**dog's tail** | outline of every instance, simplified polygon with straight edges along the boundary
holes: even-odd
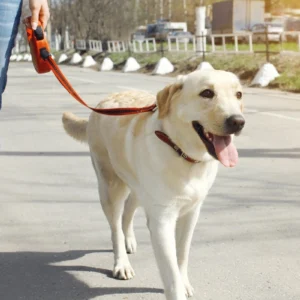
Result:
[[[75,115],[74,114],[69,112],[65,112],[62,117],[62,120],[64,128],[68,135],[69,135],[75,139],[82,142],[87,142],[87,127],[88,121],[85,119],[80,118]]]

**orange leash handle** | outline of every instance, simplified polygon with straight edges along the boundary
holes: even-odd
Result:
[[[30,24],[31,17],[26,18],[26,27],[27,37],[29,44],[33,63],[36,70],[39,74],[48,72],[52,71],[58,80],[62,85],[78,102],[97,113],[114,116],[137,114],[140,113],[154,111],[156,108],[156,103],[150,106],[137,108],[128,107],[130,108],[113,108],[109,109],[97,108],[90,107],[79,95],[74,89],[70,83],[66,78],[52,57],[50,53],[50,48],[48,43],[46,39],[40,22],[39,23],[36,31],[27,25]]]
[[[32,57],[33,64],[38,74],[50,72],[51,70],[48,64],[41,56],[41,51],[45,51],[50,52],[50,48],[48,43],[46,39],[44,37],[44,33],[40,21],[36,30],[34,30],[30,27],[28,27],[31,22],[31,17],[28,17],[25,21],[26,25],[26,29],[27,37]]]

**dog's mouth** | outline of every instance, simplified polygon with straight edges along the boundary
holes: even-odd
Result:
[[[233,167],[237,164],[238,158],[238,153],[236,148],[232,140],[232,136],[230,135],[221,136],[213,134],[205,130],[203,126],[197,121],[192,121],[192,125],[206,147],[207,150],[210,155],[221,162],[225,167]]]

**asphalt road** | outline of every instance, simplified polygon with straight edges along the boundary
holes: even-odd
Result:
[[[29,63],[16,63],[11,65],[8,85],[0,118],[0,300],[74,300],[97,299],[164,299],[161,283],[151,247],[143,211],[139,211],[134,222],[138,243],[138,252],[130,257],[137,276],[131,281],[120,281],[110,278],[113,262],[109,228],[99,204],[96,181],[90,160],[87,146],[76,142],[66,135],[61,125],[61,116],[64,111],[71,111],[81,116],[89,116],[89,111],[75,102],[57,82],[53,75],[37,75]],[[235,169],[226,169],[221,166],[217,180],[204,204],[194,237],[190,260],[190,279],[196,291],[194,299],[209,300],[300,300],[300,96],[274,91],[245,88],[246,126],[243,134],[236,140],[241,160]],[[139,89],[156,92],[170,82],[172,78],[147,76],[138,74],[102,73],[75,67],[65,67],[64,71],[77,89],[90,104],[94,105],[108,93],[128,89]]]

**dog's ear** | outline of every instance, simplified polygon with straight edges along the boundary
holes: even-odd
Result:
[[[166,87],[157,94],[157,103],[159,114],[159,118],[162,118],[168,114],[170,109],[171,101],[176,92],[177,92],[182,89],[183,84],[181,83],[176,83]]]

